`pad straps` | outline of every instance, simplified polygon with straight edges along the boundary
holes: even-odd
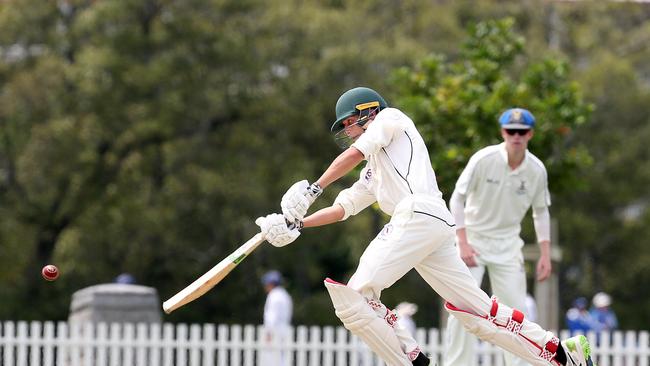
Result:
[[[552,338],[552,339],[548,341],[544,347],[544,348],[540,354],[540,357],[550,362],[553,361],[560,343],[559,338],[555,337]]]
[[[522,327],[525,316],[522,312],[516,309],[512,309],[512,313],[505,326],[506,329],[516,335],[519,335]],[[539,356],[544,359],[552,363],[557,352],[560,343],[559,338],[553,336],[544,346]],[[492,296],[492,305],[487,319],[497,325],[499,325],[496,320],[499,304],[496,296]]]

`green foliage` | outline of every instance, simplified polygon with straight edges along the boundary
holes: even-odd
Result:
[[[297,179],[315,179],[338,151],[327,129],[334,115],[334,102],[341,90],[362,83],[382,90],[384,73],[422,53],[419,41],[404,36],[392,15],[395,8],[385,8],[361,28],[350,20],[350,13],[374,10],[377,4],[300,4],[281,1],[121,1],[42,3],[31,0],[7,2],[0,9],[2,49],[17,49],[15,58],[5,57],[0,65],[0,170],[0,242],[0,296],[13,300],[0,309],[0,317],[20,319],[65,319],[71,293],[85,286],[110,281],[122,271],[132,272],[140,283],[156,287],[162,297],[169,297],[237,247],[255,232],[254,218],[278,210],[279,197]],[[313,322],[331,322],[331,305],[322,300],[322,279],[327,275],[344,280],[350,275],[365,243],[382,222],[370,211],[346,225],[322,229],[282,252],[263,246],[211,296],[168,318],[173,321],[259,322],[264,294],[258,277],[270,268],[278,268],[290,278],[289,289],[319,308],[298,310],[295,318]],[[39,278],[41,265],[52,262],[61,266],[61,279],[47,284]],[[340,186],[328,190],[319,205],[332,202]],[[416,4],[404,4],[400,17],[411,17],[409,9]],[[418,31],[435,34],[429,24],[419,24]],[[312,318],[311,313],[329,314],[321,318]]]
[[[575,295],[591,296],[597,289],[612,292],[624,328],[646,328],[650,320],[637,315],[646,300],[639,297],[648,278],[648,148],[648,8],[634,4],[521,1],[364,1],[154,0],[61,1],[9,0],[0,5],[0,223],[0,317],[4,319],[66,319],[71,293],[83,287],[111,280],[122,271],[132,272],[141,284],[156,287],[161,297],[167,298],[215,264],[255,232],[254,217],[278,210],[279,196],[297,179],[315,179],[338,152],[327,129],[334,118],[334,103],[341,92],[357,84],[372,87],[412,116],[427,140],[443,193],[449,194],[468,157],[479,148],[499,141],[496,119],[502,110],[516,104],[530,108],[540,122],[529,149],[546,162],[554,203],[552,215],[559,218],[564,261],[559,270],[563,280],[562,303],[567,306]],[[264,296],[258,277],[271,267],[282,270],[296,302],[295,322],[306,324],[331,324],[336,322],[321,280],[326,276],[345,281],[353,272],[361,252],[387,218],[370,209],[345,223],[306,231],[294,245],[281,249],[262,246],[210,294],[164,320],[206,322],[259,323]],[[411,273],[384,293],[389,306],[406,299],[420,304],[417,320],[421,326],[435,325],[438,314],[435,298],[418,276]],[[40,266],[51,261],[61,267],[61,279],[49,284],[40,279]],[[316,208],[330,204],[340,189],[355,179],[352,175],[326,191]]]
[[[414,68],[404,67],[394,73],[393,80],[400,96],[398,104],[408,111],[422,132],[429,148],[434,168],[443,191],[447,196],[451,194],[456,179],[473,153],[486,145],[497,143],[500,139],[497,119],[501,112],[514,106],[520,106],[531,110],[538,121],[530,149],[546,163],[552,192],[560,192],[574,188],[579,182],[578,168],[586,168],[590,163],[590,157],[584,146],[571,143],[574,129],[587,121],[591,107],[584,99],[577,84],[568,80],[568,63],[557,59],[529,60],[524,53],[525,40],[514,31],[514,22],[512,18],[481,22],[470,28],[470,37],[464,44],[460,58],[455,61],[447,61],[443,56],[433,54],[420,61]]]

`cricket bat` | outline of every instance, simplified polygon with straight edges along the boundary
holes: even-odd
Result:
[[[163,303],[163,309],[165,313],[169,314],[180,307],[185,305],[203,295],[222,280],[240,263],[264,241],[262,234],[258,233],[238,248],[226,258],[185,288],[173,296]]]

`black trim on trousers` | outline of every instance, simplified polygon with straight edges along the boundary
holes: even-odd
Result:
[[[445,223],[447,226],[452,227],[457,226],[454,224],[450,224],[445,220],[439,217],[422,211],[417,211],[415,210],[412,212],[422,214],[432,217],[441,221]]]

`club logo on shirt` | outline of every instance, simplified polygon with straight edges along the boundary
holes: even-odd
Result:
[[[363,178],[366,183],[370,183],[370,182],[372,179],[372,174],[373,176],[372,169],[368,168],[365,173]]]
[[[389,224],[386,224],[379,234],[378,233],[377,239],[386,240],[389,235],[393,232],[393,228],[394,229],[392,224],[388,223]]]
[[[526,182],[522,180],[521,182],[520,180],[520,186],[517,188],[516,193],[516,194],[521,195],[523,195],[527,193],[526,184]]]

